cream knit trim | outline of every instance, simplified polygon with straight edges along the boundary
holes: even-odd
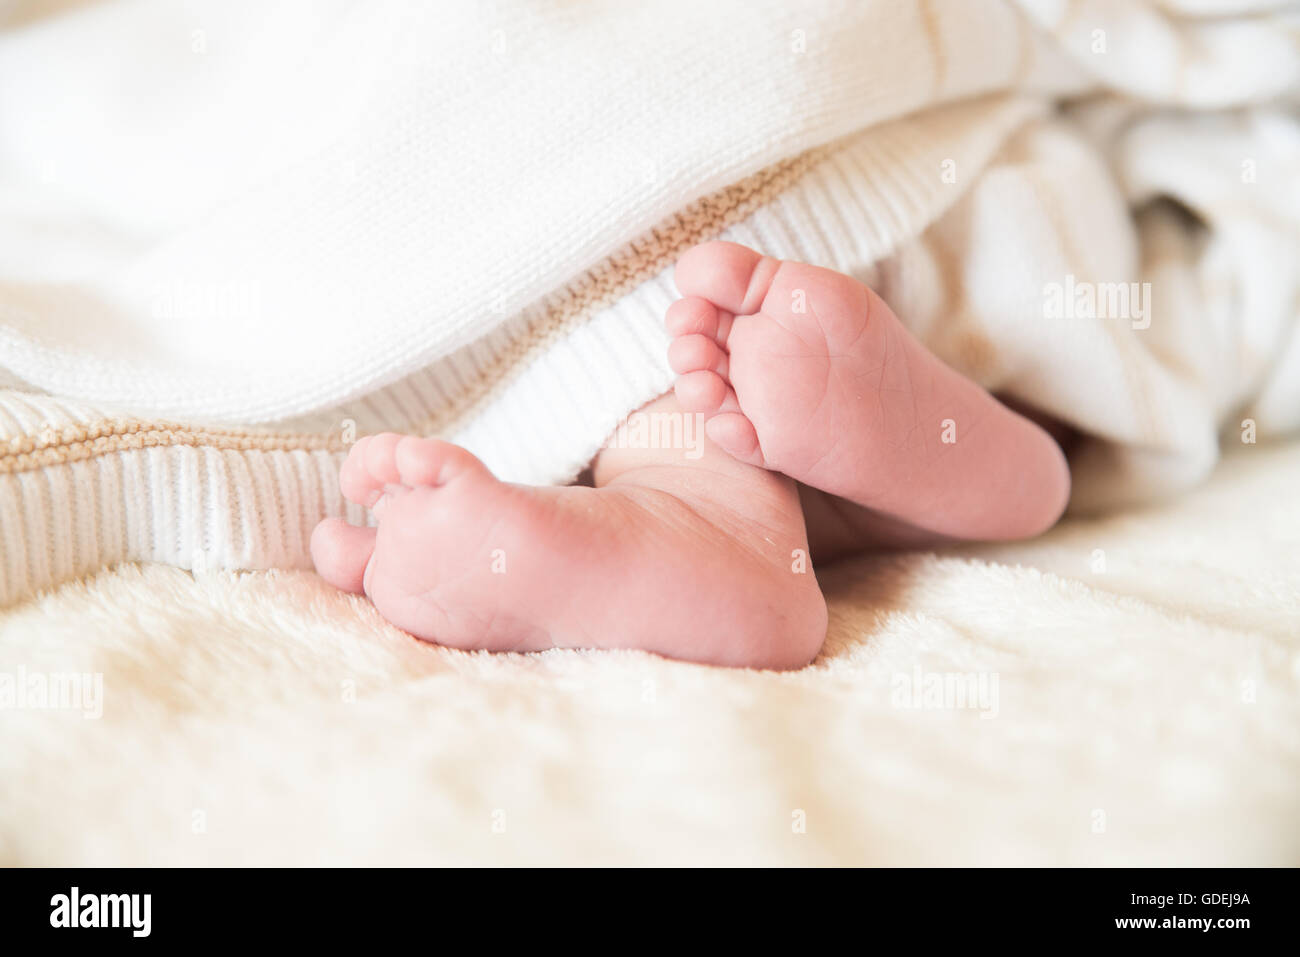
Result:
[[[89,459],[99,456],[128,450],[174,446],[240,451],[346,451],[349,444],[341,433],[320,434],[262,431],[247,429],[193,426],[128,419],[106,418],[89,424],[45,429],[35,434],[25,434],[9,439],[0,452],[0,474],[12,474]]]

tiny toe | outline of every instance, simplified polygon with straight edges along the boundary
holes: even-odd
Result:
[[[718,327],[719,311],[712,303],[705,299],[697,297],[688,297],[676,301],[668,309],[665,315],[665,326],[669,334],[675,337],[696,334],[715,337]]]
[[[320,522],[313,531],[310,544],[313,562],[320,576],[337,588],[354,593],[362,593],[365,568],[373,551],[376,535],[376,529],[352,526],[338,518],[329,518]]]
[[[393,433],[382,433],[371,438],[363,454],[365,466],[373,479],[379,486],[400,483],[400,477],[396,461],[396,449],[403,436]]]
[[[382,485],[375,480],[366,466],[366,450],[372,438],[367,436],[358,440],[352,447],[340,470],[339,482],[341,491],[348,500],[369,508],[382,492]]]
[[[692,413],[712,414],[720,409],[728,396],[730,389],[726,381],[714,372],[703,370],[683,374],[677,379],[674,389],[677,398],[685,411]]]
[[[763,459],[756,431],[748,418],[739,412],[727,412],[716,415],[707,421],[705,428],[707,436],[717,445],[738,460],[753,465],[764,467]]]
[[[457,445],[437,439],[405,436],[395,448],[395,462],[402,484],[409,486],[441,486],[458,476],[469,472],[487,473],[487,468],[471,453]]]
[[[728,373],[728,361],[727,356],[715,341],[703,335],[693,334],[677,338],[670,344],[668,352],[669,363],[674,372],[681,374],[702,370],[711,371],[725,378]]]
[[[780,261],[760,254],[740,244],[722,241],[713,241],[693,247],[680,258],[675,268],[675,282],[682,295],[688,297],[701,297],[713,303],[718,309],[740,315],[757,313],[781,265]]]

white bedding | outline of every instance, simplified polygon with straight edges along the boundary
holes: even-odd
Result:
[[[0,709],[0,865],[270,863],[1300,864],[1300,512],[1295,505],[1300,446],[1242,446],[1206,486],[1165,507],[1062,525],[1037,542],[858,560],[827,573],[832,630],[823,655],[808,669],[789,675],[715,669],[631,653],[557,651],[533,656],[470,654],[423,645],[385,624],[365,601],[338,594],[307,572],[190,573],[164,566],[122,566],[14,606],[0,615],[0,674],[102,673],[102,718],[85,719],[80,712]],[[922,693],[930,675],[971,674],[984,678],[983,708],[905,708],[919,668]]]

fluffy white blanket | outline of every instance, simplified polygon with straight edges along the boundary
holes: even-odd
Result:
[[[0,864],[469,863],[1300,864],[1300,515],[1292,505],[1300,470],[1300,447],[1250,447],[1230,457],[1210,484],[1166,507],[1064,524],[1036,543],[857,561],[827,574],[832,632],[822,657],[796,674],[736,671],[670,662],[646,654],[555,651],[533,656],[470,654],[423,645],[385,624],[365,602],[333,592],[306,572],[191,574],[164,566],[125,566],[17,606],[0,615],[0,674],[101,673],[98,721],[75,710],[0,709]]]

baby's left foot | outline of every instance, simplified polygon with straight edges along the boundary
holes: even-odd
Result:
[[[1035,535],[1056,522],[1068,498],[1069,476],[1063,453],[1045,431],[942,362],[910,335],[887,305],[867,287],[848,276],[822,268],[771,259],[735,243],[713,242],[690,249],[676,265],[676,283],[685,297],[669,308],[670,362],[680,377],[675,392],[684,409],[708,415],[707,433],[714,442],[742,462],[782,472],[800,482],[926,530],[955,538],[1000,539]]]
[[[339,480],[347,498],[374,509],[379,528],[354,528],[335,518],[320,523],[312,537],[312,555],[321,576],[341,589],[366,592],[384,618],[418,637],[459,648],[515,652],[565,647],[634,648],[707,663],[768,668],[800,667],[814,657],[825,635],[826,607],[807,559],[808,545],[795,486],[787,479],[737,463],[713,448],[696,463],[668,450],[606,450],[596,464],[597,487],[532,488],[500,482],[467,450],[437,440],[387,434],[362,439],[351,452]],[[656,405],[671,415],[671,396]]]

